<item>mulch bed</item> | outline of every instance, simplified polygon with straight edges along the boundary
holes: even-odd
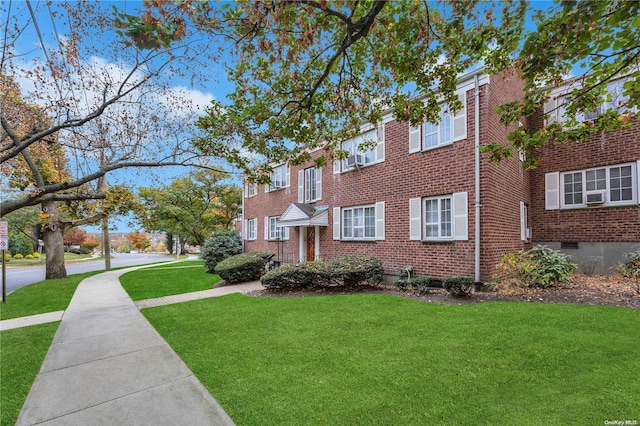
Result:
[[[352,288],[334,287],[322,289],[268,290],[268,289],[247,293],[251,296],[262,297],[306,297],[315,295],[369,293],[394,295],[424,302],[446,304],[457,304],[478,303],[492,301],[518,301],[529,302],[616,306],[640,309],[640,283],[619,276],[574,274],[569,282],[545,289],[521,289],[505,286],[494,291],[482,291],[472,293],[469,297],[459,298],[449,296],[445,290],[435,289],[427,292],[407,291],[403,292],[392,286],[364,286]]]

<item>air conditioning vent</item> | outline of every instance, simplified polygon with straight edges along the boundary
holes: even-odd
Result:
[[[365,164],[365,156],[362,154],[356,154],[348,157],[347,157],[346,161],[347,167],[354,167],[361,166]]]
[[[589,205],[594,205],[601,204],[605,203],[606,199],[605,194],[607,193],[604,191],[592,191],[586,193],[586,203]]]

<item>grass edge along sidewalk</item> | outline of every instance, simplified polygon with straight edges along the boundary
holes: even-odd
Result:
[[[14,425],[18,417],[32,385],[39,371],[56,332],[60,322],[58,322],[37,325],[10,330],[0,331],[0,357],[1,361],[0,376],[0,426],[6,426]]]
[[[233,295],[141,310],[148,319],[238,424],[254,425],[285,424],[435,424],[439,423],[466,424],[602,424],[606,419],[637,419],[640,412],[637,348],[640,342],[636,327],[640,311],[616,307],[500,302],[455,306],[436,305],[391,296],[361,295],[288,298],[261,298]]]

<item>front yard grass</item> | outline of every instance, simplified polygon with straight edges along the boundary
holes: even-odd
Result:
[[[5,426],[14,425],[17,419],[34,380],[41,367],[43,361],[57,329],[59,322],[7,330],[0,332],[0,425]]]
[[[0,320],[15,318],[25,316],[58,311],[66,309],[77,287],[82,280],[90,276],[103,272],[104,271],[96,271],[79,274],[70,275],[64,279],[59,279],[47,280],[28,285],[16,290],[7,296],[7,304],[0,304]]]
[[[203,261],[185,261],[181,262],[133,271],[120,276],[120,283],[134,301],[198,291],[212,289],[214,284],[221,280],[219,276],[206,273]]]
[[[640,356],[639,310],[612,307],[500,302],[453,306],[437,305],[383,295],[371,295],[253,298],[238,294],[141,310],[237,423],[245,425],[356,424],[601,424],[610,419],[640,419]]]

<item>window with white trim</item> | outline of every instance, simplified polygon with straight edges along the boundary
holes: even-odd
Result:
[[[585,207],[589,205],[599,205],[606,206],[636,204],[637,200],[638,185],[636,164],[632,163],[574,171],[560,173],[560,207],[565,208],[572,208]]]
[[[318,195],[317,186],[318,181],[317,176],[317,169],[312,167],[304,170],[304,203],[313,202],[319,199]]]
[[[344,208],[342,210],[342,239],[352,239],[356,240],[361,239],[375,239],[376,235],[376,224],[375,205],[367,206]]]
[[[257,195],[258,189],[258,185],[254,183],[247,183],[245,189],[246,187],[246,197],[252,197],[256,195]]]
[[[247,223],[246,238],[248,240],[256,240],[257,238],[257,218],[251,218],[253,219],[249,219],[245,222]]]
[[[425,198],[423,201],[424,225],[424,236],[426,240],[447,239],[453,239],[452,228],[452,196],[444,196],[442,197]]]
[[[466,122],[466,91],[460,91],[457,96],[462,104],[462,108],[454,113],[448,105],[442,105],[437,123],[426,122],[420,126],[414,127],[410,126],[409,133],[409,153],[416,152],[423,150],[428,150],[451,144],[456,141],[466,139],[467,135]]]
[[[628,104],[629,100],[628,96],[623,95],[623,85],[627,79],[621,79],[616,81],[610,82],[607,86],[607,93],[605,98],[601,104],[593,111],[578,113],[573,117],[567,115],[565,105],[567,98],[570,94],[571,88],[567,88],[562,91],[551,96],[549,100],[544,106],[544,111],[546,115],[546,123],[549,124],[556,122],[565,123],[571,119],[575,119],[578,122],[583,122],[595,119],[606,110],[617,110],[619,114],[623,114],[629,111]],[[631,111],[635,112],[635,108]]]
[[[359,156],[357,161],[359,165],[367,165],[375,163],[377,160],[376,154],[377,150],[373,149],[359,149],[360,145],[366,142],[376,141],[376,129],[374,128],[352,139],[342,143],[342,150],[346,151],[349,153],[347,158],[342,161],[342,170],[344,171],[354,169],[355,165],[349,165],[350,157]]]
[[[468,192],[463,192],[429,197],[409,199],[409,240],[438,241],[468,240]]]
[[[280,216],[268,217],[269,234],[268,237],[269,240],[277,240],[279,239],[284,240],[288,239],[289,235],[289,231],[288,227],[282,227],[277,225],[277,221]]]
[[[453,130],[451,121],[452,119],[448,106],[443,106],[443,107],[440,113],[440,119],[437,124],[431,123],[424,123],[424,132],[423,149],[428,149],[437,147],[442,145],[446,145],[451,143],[453,139],[452,129]]]
[[[267,186],[268,191],[272,191],[287,187],[289,186],[289,164],[284,164],[274,168],[271,177],[271,184]]]

